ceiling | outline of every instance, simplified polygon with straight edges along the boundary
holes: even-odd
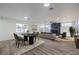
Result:
[[[23,18],[25,17],[29,17],[30,18],[26,21],[38,22],[51,21],[61,21],[59,20],[64,21],[71,21],[75,19],[79,17],[79,4],[77,3],[52,3],[51,2],[50,7],[45,7],[44,8],[43,3],[0,3],[0,16],[2,16],[6,18],[7,17],[11,19],[11,18],[19,20],[24,20],[22,21],[27,20]],[[48,9],[51,7],[55,8],[52,10]],[[76,18],[74,18],[75,16]]]

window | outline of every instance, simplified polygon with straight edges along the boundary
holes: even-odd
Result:
[[[79,33],[79,20],[75,20],[73,25],[75,28],[75,32],[78,33]]]
[[[50,32],[50,24],[42,24],[37,27],[39,27],[39,31],[42,32]]]
[[[16,27],[16,32],[26,32],[28,30],[28,26],[25,24],[18,24],[17,22]]]
[[[72,23],[62,23],[61,26],[68,26],[68,27],[72,26]]]

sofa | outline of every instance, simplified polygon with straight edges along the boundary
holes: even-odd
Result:
[[[47,39],[55,40],[56,38],[56,34],[48,33],[41,33],[40,32],[39,37]]]
[[[79,48],[79,35],[75,35],[75,41],[74,39],[76,47],[78,50]]]

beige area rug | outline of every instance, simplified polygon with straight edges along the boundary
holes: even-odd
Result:
[[[16,47],[15,42],[14,40],[1,41],[0,44],[0,55],[18,55],[23,54],[23,53],[28,51],[44,43],[45,42],[41,40],[41,37],[40,39],[36,41],[33,45],[29,45],[27,41],[25,47],[24,45],[20,45],[20,47],[18,48]]]
[[[58,36],[55,40],[60,42],[65,41],[74,41],[74,38],[70,37],[63,38],[63,39],[59,37]]]

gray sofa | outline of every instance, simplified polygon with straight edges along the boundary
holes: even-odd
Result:
[[[56,34],[52,34],[43,33],[39,34],[39,37],[48,39],[55,40],[56,38]]]

